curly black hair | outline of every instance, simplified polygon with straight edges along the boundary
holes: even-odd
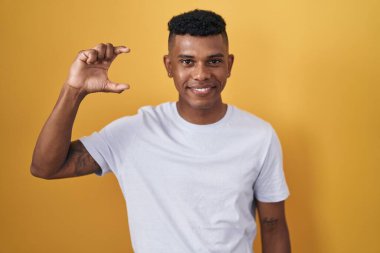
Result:
[[[221,34],[225,40],[228,45],[228,39],[225,27],[227,26],[223,18],[219,15],[211,11],[195,9],[191,11],[175,16],[168,22],[169,38],[169,44],[174,35],[184,35],[188,34],[192,36],[207,36]]]

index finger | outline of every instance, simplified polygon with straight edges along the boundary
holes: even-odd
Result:
[[[130,52],[130,49],[128,47],[124,46],[116,46],[118,47],[114,47],[114,53],[117,55],[122,53],[126,53]]]

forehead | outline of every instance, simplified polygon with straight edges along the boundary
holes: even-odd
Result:
[[[207,55],[222,54],[226,55],[228,50],[227,46],[221,34],[217,34],[219,35],[203,36],[179,35],[175,35],[169,46],[170,53],[177,55],[190,55],[194,56],[201,55]]]

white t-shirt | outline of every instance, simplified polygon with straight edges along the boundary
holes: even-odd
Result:
[[[275,132],[270,124],[251,114],[229,105],[225,116],[217,123],[206,125],[196,125],[185,120],[179,115],[175,102],[169,102],[154,107],[148,106],[140,108],[137,115],[123,117],[114,121],[98,132],[80,139],[88,151],[102,168],[102,174],[112,171],[116,177],[126,200],[132,245],[136,253],[251,253],[256,230],[254,198],[263,202],[277,202],[286,199],[289,194],[283,171],[281,147]]]

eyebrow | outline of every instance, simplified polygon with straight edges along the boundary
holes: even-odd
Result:
[[[221,53],[219,53],[217,54],[210,55],[206,58],[212,58],[223,57],[225,56]],[[189,58],[191,59],[196,58],[194,56],[190,55],[181,55],[183,54],[179,55],[178,54],[178,58]]]
[[[211,55],[207,58],[214,58],[219,57],[223,57],[225,56],[221,53],[216,54],[212,55]]]
[[[194,56],[188,55],[178,55],[178,58],[194,58]]]

